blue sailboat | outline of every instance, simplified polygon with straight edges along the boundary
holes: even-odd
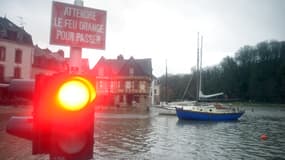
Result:
[[[220,104],[213,104],[207,103],[203,104],[199,102],[201,98],[205,99],[223,95],[223,93],[217,93],[209,95],[204,95],[202,91],[201,90],[201,83],[202,57],[202,47],[203,37],[201,37],[201,47],[200,62],[199,59],[199,32],[198,35],[198,41],[197,62],[197,72],[200,74],[197,74],[197,102],[192,104],[186,105],[177,105],[175,108],[177,117],[180,119],[185,120],[191,120],[212,121],[232,121],[237,120],[246,112],[235,107],[226,107]]]
[[[203,105],[183,106],[178,106],[174,109],[176,109],[176,114],[179,119],[186,120],[192,120],[211,121],[232,121],[237,120],[246,112],[241,110],[240,110],[237,108],[233,108],[221,106],[218,105],[220,104],[208,104],[204,106]]]

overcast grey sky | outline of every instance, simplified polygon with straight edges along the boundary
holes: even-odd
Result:
[[[219,63],[225,56],[234,56],[234,53],[241,47],[245,45],[254,45],[259,42],[266,40],[285,40],[285,0],[84,0],[84,6],[94,8],[105,10],[107,11],[107,21],[106,50],[83,49],[83,56],[88,57],[92,67],[102,55],[108,58],[116,58],[118,54],[123,54],[126,59],[132,56],[135,58],[152,58],[153,72],[154,76],[161,76],[165,71],[165,59],[167,59],[168,65],[168,71],[171,73],[189,73],[191,68],[196,65],[197,39],[197,32],[204,36],[203,61],[203,66],[211,66]],[[62,49],[69,53],[69,48],[61,46],[49,45],[49,38],[51,15],[51,0],[1,0],[0,5],[0,16],[5,16],[17,24],[20,24],[19,17],[23,17],[24,26],[26,31],[32,35],[34,44],[38,44],[42,49],[47,47],[53,50]],[[74,0],[58,0],[58,1],[72,4]]]

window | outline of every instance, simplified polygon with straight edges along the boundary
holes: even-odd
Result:
[[[99,81],[99,88],[102,89],[103,87],[103,81]]]
[[[134,81],[134,89],[139,89],[139,81],[135,80],[137,81]]]
[[[3,82],[4,80],[4,66],[2,65],[0,65],[0,82]]]
[[[21,77],[21,68],[20,67],[16,67],[14,70],[14,78],[20,79]]]
[[[131,81],[126,81],[125,84],[125,89],[131,89]]]
[[[145,81],[140,81],[140,91],[144,91],[143,92],[146,90],[146,85]]]
[[[129,75],[132,76],[134,75],[134,68],[129,68]]]
[[[104,76],[104,68],[100,67],[98,73],[99,76]]]
[[[17,49],[15,53],[15,63],[22,63],[22,50],[18,49]]]
[[[119,89],[123,89],[124,87],[124,82],[122,81],[117,81],[117,86],[118,84],[117,88]]]
[[[116,82],[112,81],[110,83],[110,90],[114,90],[115,83]]]
[[[120,89],[121,89],[121,85],[120,81],[117,81],[117,88]]]
[[[131,88],[134,89],[135,89],[135,81],[131,81]]]
[[[0,61],[5,61],[6,53],[6,48],[4,47],[0,47]]]

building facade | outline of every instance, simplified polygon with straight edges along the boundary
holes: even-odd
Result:
[[[46,48],[47,49],[43,49],[39,48],[36,44],[34,51],[33,61],[32,68],[32,78],[33,78],[38,74],[44,74],[49,75],[60,72],[71,72],[69,73],[83,74],[88,73],[89,69],[89,63],[88,59],[81,58],[81,62],[80,73],[79,73],[78,69],[77,71],[73,71],[69,64],[70,64],[70,58],[65,58],[64,55],[64,51],[62,50],[58,50],[57,52],[53,52]]]
[[[58,50],[57,52],[53,52],[48,49],[42,49],[36,45],[34,48],[34,52],[33,59],[31,77],[34,78],[38,74],[44,74],[49,75],[53,74],[57,72],[63,72],[67,70],[67,65],[65,61],[64,54],[63,50]]]
[[[9,83],[11,79],[34,79],[36,74],[45,74],[49,75],[58,72],[64,72],[68,71],[73,72],[69,66],[70,60],[69,58],[64,58],[64,54],[63,50],[58,50],[57,52],[53,52],[48,49],[42,49],[36,45],[34,47],[31,35],[26,32],[23,28],[19,27],[12,22],[6,18],[0,17],[0,83]],[[89,63],[88,59],[81,59],[81,66],[80,71],[83,73],[87,73],[89,70]]]
[[[21,79],[31,79],[31,72],[33,57],[33,52],[34,50],[32,38],[23,28],[17,26],[6,18],[0,17],[0,83],[4,83],[9,82],[12,78]]]
[[[158,79],[154,77],[152,82],[151,91],[151,105],[159,105],[160,103],[160,83]]]
[[[111,106],[118,107],[135,107],[143,109],[147,109],[151,104],[151,96],[152,68],[151,59],[135,59],[132,57],[129,59],[124,59],[122,55],[118,55],[117,59],[106,59],[102,57],[90,72],[90,75],[92,75],[96,84],[96,88],[97,94],[96,101],[99,105],[107,107]]]

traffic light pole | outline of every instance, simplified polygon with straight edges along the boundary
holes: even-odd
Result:
[[[81,67],[81,62],[82,48],[76,47],[70,47],[70,56],[69,69],[70,73],[77,74],[82,72]]]
[[[69,69],[70,73],[73,73],[77,74],[82,72],[81,68],[82,64],[81,66],[82,54],[82,48],[78,47],[71,46],[70,49],[70,56]],[[83,0],[74,0],[74,5],[81,6],[83,7],[84,4]]]

